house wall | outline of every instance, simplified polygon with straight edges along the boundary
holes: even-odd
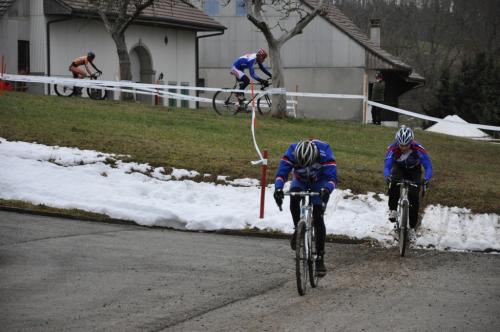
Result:
[[[68,21],[55,23],[51,27],[50,39],[51,39],[50,59],[52,76],[71,76],[68,67],[73,59],[86,53],[91,50],[97,55],[94,62],[103,72],[103,80],[119,80],[119,67],[115,44],[101,22],[96,20],[72,19]],[[130,52],[137,46],[141,46],[148,50],[152,61],[152,67],[156,78],[162,72],[164,76],[164,83],[177,82],[177,84],[185,83],[191,86],[195,86],[195,32],[177,30],[155,27],[131,25],[126,32],[126,42]],[[190,107],[194,107],[194,103],[190,102]],[[169,39],[165,45],[165,37]]]
[[[17,74],[18,56],[18,40],[30,40],[30,16],[19,16],[16,8],[10,8],[0,19],[0,56],[3,55],[6,66],[7,72],[13,74]],[[16,4],[11,5],[16,7]]]
[[[286,89],[291,91],[316,92],[352,94],[363,94],[365,82],[365,50],[356,42],[321,17],[317,17],[304,29],[303,33],[294,37],[284,45],[281,54],[285,70]],[[233,4],[226,7],[221,7],[220,14],[214,18],[228,28],[223,35],[209,38],[209,40],[200,39],[200,77],[205,79],[206,85],[212,87],[233,86],[234,78],[229,75],[229,70],[235,59],[245,53],[254,52],[261,47],[268,49],[267,43],[262,35],[245,16],[235,16],[235,8]],[[312,118],[318,118],[362,121],[363,103],[359,100],[299,98],[299,114]],[[275,36],[281,33],[275,29]],[[268,59],[266,66],[270,63]]]

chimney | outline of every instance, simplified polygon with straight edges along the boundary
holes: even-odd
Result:
[[[370,19],[370,39],[375,45],[380,47],[380,24],[381,20],[379,19]]]

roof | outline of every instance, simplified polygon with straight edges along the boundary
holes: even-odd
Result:
[[[368,36],[357,27],[348,17],[329,1],[325,0],[324,5],[326,8],[326,14],[321,16],[327,21],[345,33],[367,50],[373,58],[375,57],[374,61],[369,61],[374,69],[392,69],[401,70],[409,72],[409,78],[416,80],[425,80],[423,77],[413,71],[411,66],[410,66],[381,48],[370,40]],[[319,0],[300,0],[305,4],[311,8],[316,8],[319,3]],[[376,60],[382,60],[385,64],[385,68],[380,68],[380,61]]]
[[[145,9],[135,21],[136,23],[161,25],[181,28],[199,31],[208,31],[223,30],[227,28],[191,4],[186,0],[157,0],[154,5]],[[83,16],[96,15],[96,11],[94,6],[90,4],[91,0],[50,0],[46,2],[45,14],[50,15],[60,15]],[[131,14],[133,9],[130,6],[129,13]]]
[[[0,16],[2,16],[9,8],[15,1],[16,0],[0,0]]]

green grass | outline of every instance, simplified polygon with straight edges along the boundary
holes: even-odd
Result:
[[[234,178],[247,177],[259,178],[259,167],[250,165],[250,161],[258,159],[252,141],[249,115],[219,117],[211,110],[170,109],[139,104],[33,95],[17,93],[5,93],[0,98],[0,136],[7,139],[96,150],[104,152],[129,155],[131,160],[156,166],[184,168],[217,175],[227,175]],[[348,122],[295,119],[280,120],[261,116],[258,120],[257,137],[259,147],[269,149],[269,165],[272,179],[281,156],[290,143],[302,138],[313,137],[330,142],[336,157],[341,188],[351,188],[355,193],[376,192],[385,192],[385,186],[382,175],[383,159],[387,145],[392,141],[395,129]],[[434,166],[434,178],[424,203],[472,208],[473,212],[487,212],[500,213],[500,145],[417,131],[416,136],[429,152]]]

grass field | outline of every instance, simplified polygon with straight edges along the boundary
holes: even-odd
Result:
[[[227,175],[235,178],[248,177],[259,178],[259,167],[250,165],[250,161],[258,159],[251,137],[249,115],[219,117],[211,110],[170,109],[139,104],[33,95],[18,93],[5,93],[0,98],[0,136],[7,139],[95,150],[104,152],[130,155],[131,160],[156,166],[184,168],[217,175]],[[269,117],[259,117],[257,125],[257,138],[259,146],[269,150],[269,165],[272,179],[281,156],[289,144],[302,138],[314,137],[330,142],[336,158],[341,188],[350,188],[354,193],[385,192],[385,186],[382,175],[384,151],[394,137],[395,129],[348,122],[295,119],[280,120]],[[500,145],[474,141],[437,134],[416,131],[416,137],[427,149],[433,162],[434,176],[429,193],[426,197],[426,204],[438,204],[471,208],[475,212],[489,212],[500,213]]]

